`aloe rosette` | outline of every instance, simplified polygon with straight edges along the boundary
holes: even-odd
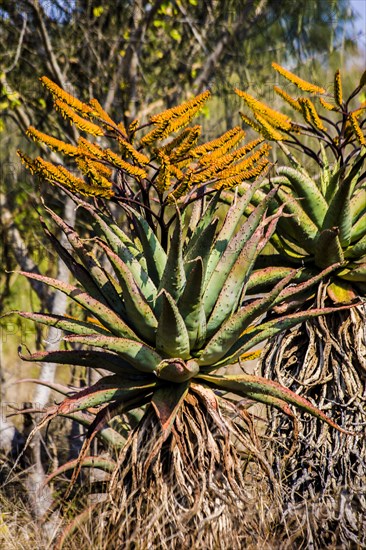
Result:
[[[269,208],[273,215],[279,207],[288,215],[280,219],[271,241],[275,253],[263,257],[258,264],[265,268],[253,273],[249,285],[252,292],[264,292],[296,266],[303,266],[300,276],[303,282],[323,272],[319,285],[275,308],[276,312],[295,311],[304,313],[313,306],[321,307],[328,303],[351,303],[356,299],[362,303],[346,311],[334,312],[329,316],[306,322],[269,340],[261,359],[263,376],[280,381],[294,391],[313,400],[331,417],[356,426],[362,426],[366,423],[365,396],[366,347],[364,302],[366,286],[366,203],[365,168],[366,162],[365,101],[356,102],[366,83],[366,72],[362,75],[359,84],[348,98],[344,97],[340,71],[335,73],[333,94],[300,78],[274,63],[275,70],[292,83],[301,97],[293,97],[276,86],[275,90],[303,121],[293,120],[289,116],[270,110],[261,102],[244,93],[243,99],[251,109],[267,119],[267,139],[276,141],[289,161],[286,165],[277,167],[274,177],[267,180],[267,192],[272,185],[281,187]],[[314,418],[303,426],[303,436],[285,470],[282,481],[288,509],[297,509],[300,498],[315,500],[313,512],[316,520],[313,535],[319,547],[348,544],[351,539],[360,546],[366,545],[364,487],[366,447],[366,437],[340,441]],[[278,439],[275,467],[281,475],[282,469],[280,458],[284,440],[291,434],[288,425],[272,409],[267,436]],[[253,205],[259,204],[267,195],[259,189],[254,196]],[[324,504],[328,513],[327,519],[317,517],[318,511]],[[306,167],[297,159],[299,150],[307,160]],[[324,269],[334,263],[339,265],[325,274]],[[257,125],[256,129],[264,135],[263,128]],[[311,99],[304,97],[304,92],[312,95]]]
[[[220,192],[207,203],[196,202],[190,215],[176,211],[176,220],[166,252],[142,215],[127,205],[123,208],[133,230],[129,235],[104,211],[74,196],[74,201],[90,218],[96,237],[85,241],[53,211],[45,207],[48,220],[59,227],[67,237],[70,247],[63,247],[43,220],[45,233],[78,282],[74,285],[33,273],[24,274],[66,294],[80,309],[80,317],[59,316],[46,313],[20,313],[24,318],[63,330],[66,349],[52,352],[20,353],[25,361],[43,361],[101,369],[105,374],[92,386],[72,392],[60,385],[51,385],[55,390],[65,394],[63,401],[48,408],[38,428],[58,415],[74,418],[89,429],[78,460],[60,469],[74,468],[73,481],[83,466],[101,468],[108,472],[114,469],[110,490],[116,504],[125,498],[136,507],[136,491],[148,486],[151,499],[153,493],[162,507],[172,504],[162,496],[163,487],[171,486],[174,495],[178,486],[183,493],[186,509],[194,509],[195,493],[199,486],[207,506],[212,507],[214,503],[203,479],[219,467],[223,477],[217,479],[218,491],[225,493],[230,486],[236,498],[243,499],[242,472],[238,456],[230,441],[231,433],[267,466],[241,426],[251,422],[246,413],[235,405],[230,396],[234,394],[248,402],[259,402],[277,407],[292,418],[297,432],[297,424],[290,405],[316,416],[337,430],[350,433],[339,427],[312,403],[277,383],[252,374],[229,374],[229,365],[258,355],[251,350],[265,340],[310,318],[331,312],[335,308],[321,308],[299,313],[279,315],[269,320],[262,318],[273,306],[296,296],[318,282],[323,273],[303,283],[291,284],[299,271],[295,269],[263,296],[254,298],[245,294],[257,258],[274,233],[281,214],[269,215],[268,206],[278,191],[273,189],[243,224],[243,215],[258,185],[253,185],[246,194],[234,201],[220,223]],[[120,448],[121,454],[117,463],[88,456],[89,443],[97,436]],[[140,415],[132,432],[122,434],[113,424],[113,420],[126,413]],[[120,526],[124,508],[118,504],[114,509],[115,520],[108,525]],[[156,461],[170,471],[168,482],[156,469]],[[192,476],[191,462],[201,456],[196,473]],[[119,537],[130,537],[134,522],[124,526],[128,532]],[[108,258],[110,269],[101,263],[101,257]],[[239,423],[229,419],[238,415]]]

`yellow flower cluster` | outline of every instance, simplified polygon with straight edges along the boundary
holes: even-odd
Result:
[[[112,128],[118,128],[116,124],[106,112],[101,105],[97,99],[93,98],[90,100],[90,104],[94,110],[95,111],[90,113],[94,116],[100,119],[105,123]]]
[[[366,139],[358,122],[355,113],[350,113],[349,116],[349,120],[351,124],[353,130],[358,142],[359,142],[361,146],[365,146],[366,144]]]
[[[277,64],[277,63],[273,62],[272,67],[280,74],[288,80],[297,86],[300,90],[311,93],[318,94],[323,94],[327,91],[325,89],[313,84],[306,81],[300,78],[294,74]]]
[[[259,115],[262,119],[266,119],[268,124],[273,127],[285,131],[290,130],[291,126],[291,121],[289,117],[271,108],[262,102],[256,99],[251,95],[236,88],[234,91],[240,97],[241,97],[253,112],[255,117]]]
[[[338,69],[335,74],[334,81],[334,95],[337,105],[341,107],[343,102],[343,91],[342,86],[341,75],[339,69]]]
[[[314,105],[309,98],[299,98],[298,102],[299,101],[305,121],[309,124],[313,125],[318,129],[322,131],[327,131],[323,124],[316,110]]]
[[[40,78],[42,83],[51,93],[54,98],[61,101],[69,106],[74,109],[85,115],[91,114],[93,110],[90,106],[84,103],[69,93],[64,90],[46,76]]]
[[[191,151],[191,157],[193,158],[204,157],[210,153],[218,151],[223,151],[223,155],[226,152],[244,138],[245,132],[239,127],[241,126],[236,126],[223,134],[219,137],[196,147]]]
[[[301,107],[298,101],[285,92],[284,90],[277,86],[274,86],[274,91],[292,107],[293,109],[301,112]]]
[[[80,116],[76,113],[73,110],[69,105],[59,99],[55,101],[55,106],[61,113],[65,118],[69,118],[71,123],[73,123],[81,130],[92,135],[97,136],[104,136],[104,131],[99,126]]]
[[[87,196],[100,196],[106,198],[111,198],[113,195],[112,187],[110,182],[105,181],[103,187],[97,182],[98,186],[93,186],[85,183],[83,179],[78,177],[61,165],[57,166],[39,157],[32,160],[21,152],[18,150],[18,154],[23,162],[32,173],[53,184],[59,183],[72,190]]]
[[[75,156],[79,154],[79,151],[78,147],[68,144],[64,142],[46,134],[38,130],[31,125],[26,131],[26,135],[30,137],[35,141],[43,143],[48,146],[51,150],[59,152],[69,156]]]
[[[336,111],[337,109],[338,108],[334,105],[328,102],[321,97],[319,97],[319,101],[322,106],[326,109],[330,111]]]
[[[172,133],[178,131],[186,125],[187,125],[203,106],[210,96],[210,92],[208,90],[176,107],[171,108],[151,117],[150,120],[155,127],[142,138],[140,142],[141,145],[152,145],[155,141],[164,139]]]
[[[142,179],[147,177],[146,171],[138,167],[131,164],[124,160],[118,155],[109,148],[104,151],[106,159],[114,166],[124,171],[131,176],[137,178]]]

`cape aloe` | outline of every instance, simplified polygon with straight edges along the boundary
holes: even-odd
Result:
[[[271,190],[243,223],[243,215],[259,186],[259,182],[252,183],[244,195],[235,199],[221,222],[220,191],[216,191],[209,201],[198,196],[191,211],[184,195],[180,205],[167,208],[166,197],[176,189],[165,171],[167,163],[165,158],[150,184],[147,175],[135,174],[139,190],[132,200],[121,201],[127,222],[122,229],[108,210],[108,204],[88,203],[66,189],[92,224],[93,236],[85,239],[46,206],[44,228],[52,246],[65,262],[76,280],[76,284],[64,284],[52,278],[32,273],[22,273],[64,293],[79,307],[80,315],[64,317],[42,313],[20,313],[24,318],[63,330],[66,349],[55,352],[20,353],[26,361],[49,361],[100,369],[109,372],[92,386],[68,395],[62,402],[47,409],[42,425],[58,415],[72,416],[89,427],[73,477],[74,481],[82,465],[91,465],[88,449],[96,434],[123,447],[111,480],[113,522],[108,522],[112,544],[121,545],[139,535],[139,544],[154,544],[161,537],[195,536],[193,527],[217,512],[218,498],[222,504],[218,533],[240,523],[246,501],[241,452],[257,457],[270,475],[270,469],[253,441],[253,425],[245,407],[253,401],[273,405],[296,421],[289,404],[317,417],[336,430],[347,433],[310,402],[275,382],[249,373],[229,374],[228,367],[256,355],[253,348],[265,340],[293,327],[305,320],[334,311],[333,307],[275,316],[269,320],[262,318],[272,307],[298,295],[317,283],[319,276],[298,284],[292,283],[301,270],[293,269],[265,295],[255,298],[246,294],[256,260],[273,235],[281,218],[282,208],[273,215],[268,209],[279,189]],[[190,181],[189,192],[197,185],[235,185],[244,175],[242,161],[235,163],[245,152],[239,149],[229,154],[226,149],[233,146],[232,136],[185,149],[182,159],[177,152],[182,143],[181,137],[173,144],[165,144],[165,154],[191,164],[184,177]],[[179,117],[188,117],[187,110],[198,103],[191,100],[187,109],[171,110],[152,118],[153,128],[141,140],[141,146],[166,137],[168,132],[176,130]],[[99,186],[78,183],[48,166],[46,172],[39,168],[43,163],[25,158],[27,165],[49,181],[90,194],[98,194]],[[112,419],[145,406],[145,412],[124,443],[122,437],[113,438]],[[98,152],[105,167],[111,164],[128,189],[126,171],[132,178],[132,171],[109,152],[106,157],[99,146]],[[163,532],[139,528],[139,514],[159,519]],[[70,246],[65,249],[49,228],[52,222],[66,235]],[[72,119],[81,129],[101,135],[94,125],[90,126],[77,115]],[[124,141],[123,148],[133,159],[132,166],[141,161],[141,150],[131,150]],[[146,203],[146,195],[156,191],[159,213]],[[70,106],[94,117],[94,112],[69,99]],[[110,471],[113,465],[97,461],[96,466]],[[162,176],[168,195],[155,182]],[[79,161],[84,153],[77,149],[72,152]],[[111,131],[112,125],[103,113],[103,121]],[[114,190],[112,182],[107,198],[113,197]],[[42,137],[42,141],[52,146],[52,140]],[[234,515],[230,503],[238,510]],[[64,150],[58,141],[58,151]]]
[[[366,296],[366,188],[365,183],[366,135],[365,102],[357,104],[357,99],[366,82],[366,72],[362,76],[359,84],[348,98],[344,98],[340,71],[335,73],[333,94],[301,79],[274,63],[275,70],[300,89],[311,93],[314,98],[292,97],[276,86],[275,91],[296,111],[303,115],[303,123],[282,114],[286,121],[266,110],[261,102],[254,103],[249,95],[238,92],[255,113],[260,112],[279,135],[271,135],[257,124],[257,129],[279,144],[289,160],[289,165],[277,167],[277,175],[267,185],[281,186],[270,208],[283,207],[290,216],[279,220],[271,242],[277,254],[263,257],[262,265],[267,264],[266,272],[273,282],[282,277],[295,266],[304,266],[301,276],[304,281],[337,262],[338,267],[324,276],[316,294],[313,288],[276,310],[304,312],[316,302],[321,307],[328,302],[347,303]],[[296,392],[313,399],[334,419],[341,418],[356,426],[365,424],[365,362],[366,350],[364,305],[342,312],[335,312],[328,317],[309,322],[270,340],[263,358],[263,373],[272,380],[279,379]],[[304,426],[304,436],[286,472],[290,502],[297,501],[297,492],[312,497],[321,489],[330,511],[329,524],[321,523],[319,545],[347,543],[352,532],[352,540],[362,545],[366,544],[365,532],[356,525],[365,520],[366,508],[362,495],[365,475],[366,437],[338,442],[319,422],[313,420]],[[332,500],[340,491],[339,486],[346,491],[346,507],[340,518]],[[281,418],[272,414],[271,434],[289,433]],[[288,146],[301,150],[310,162],[306,170],[289,150]],[[262,283],[263,271],[252,277],[252,291],[267,290]],[[332,520],[337,515],[338,534],[334,536]],[[264,199],[264,194],[257,190],[254,205]],[[351,502],[360,496],[362,503],[356,510]],[[311,479],[307,473],[311,469]]]

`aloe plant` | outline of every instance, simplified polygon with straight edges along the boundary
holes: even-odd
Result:
[[[279,88],[274,88],[296,114],[295,118],[282,114],[283,120],[264,108],[261,102],[253,103],[245,93],[242,97],[255,113],[259,110],[275,133],[269,135],[271,128],[261,132],[278,144],[288,158],[288,165],[277,167],[275,176],[267,181],[267,189],[274,185],[280,188],[270,208],[272,214],[281,206],[289,217],[280,219],[271,241],[276,253],[262,258],[262,266],[267,265],[265,272],[274,282],[296,266],[305,266],[301,275],[303,282],[324,270],[328,266],[338,262],[338,267],[324,275],[317,289],[312,289],[276,309],[278,313],[288,311],[306,312],[308,308],[334,303],[351,303],[356,299],[364,300],[366,287],[366,189],[365,185],[366,135],[365,102],[356,103],[366,82],[366,72],[348,98],[344,99],[340,71],[335,73],[333,94],[313,84],[304,81],[274,63],[275,69],[301,91],[300,97],[292,97]],[[334,312],[328,317],[305,323],[270,340],[262,359],[263,374],[273,380],[280,380],[293,390],[312,399],[335,420],[343,407],[341,417],[355,426],[364,424],[366,420],[365,399],[365,310],[363,304],[345,312]],[[304,426],[304,437],[286,471],[284,486],[288,486],[288,500],[292,505],[298,501],[297,491],[306,496],[322,495],[329,509],[329,523],[322,521],[318,536],[319,545],[346,544],[350,537],[359,544],[365,545],[364,531],[356,525],[365,520],[366,506],[361,497],[359,509],[352,504],[363,492],[363,480],[365,475],[366,437],[339,442],[314,419]],[[278,415],[272,414],[270,434],[288,434],[288,429]],[[258,271],[251,279],[251,291],[266,291],[268,280],[263,282],[263,272]],[[340,486],[345,492],[346,511],[339,518],[334,497],[340,498]],[[306,169],[297,159],[296,148],[309,160]],[[253,204],[259,203],[266,195],[258,189]],[[338,533],[334,535],[332,520],[337,516]],[[311,100],[303,96],[304,91],[313,95]],[[304,120],[298,121],[299,112]],[[311,478],[307,473],[311,467]]]
[[[253,189],[230,207],[222,224],[218,225],[218,194],[210,200],[196,224],[177,211],[177,219],[166,253],[142,216],[126,205],[125,210],[137,231],[130,236],[108,220],[103,212],[76,197],[76,204],[90,215],[96,235],[94,240],[101,254],[108,258],[113,272],[105,271],[84,241],[51,210],[46,207],[46,213],[69,238],[70,250],[63,249],[45,224],[45,230],[52,244],[67,264],[77,280],[76,286],[32,273],[24,274],[66,294],[80,307],[80,317],[64,317],[41,313],[19,313],[25,318],[64,330],[66,350],[57,352],[20,353],[25,361],[49,361],[101,369],[109,372],[95,384],[65,397],[62,402],[47,409],[42,424],[59,415],[72,417],[88,426],[88,433],[74,475],[75,479],[80,467],[89,464],[88,450],[91,441],[98,433],[105,441],[123,448],[114,475],[118,490],[113,493],[116,499],[132,497],[138,484],[152,483],[157,492],[154,461],[158,455],[164,468],[167,445],[183,445],[185,449],[170,455],[168,479],[161,473],[160,484],[169,483],[170,475],[178,483],[178,472],[183,464],[187,469],[183,474],[186,485],[183,491],[198,490],[191,478],[189,462],[202,453],[205,458],[195,474],[201,482],[206,470],[206,459],[220,468],[223,482],[215,483],[216,491],[226,491],[229,486],[239,494],[240,479],[232,479],[231,464],[223,456],[224,448],[214,442],[213,435],[224,440],[238,477],[240,470],[238,458],[228,436],[233,431],[243,444],[247,440],[238,423],[223,415],[226,408],[246,419],[228,396],[228,392],[248,400],[273,405],[294,419],[289,404],[316,416],[340,431],[344,431],[311,403],[277,383],[252,374],[233,375],[226,371],[230,365],[251,355],[252,348],[269,337],[291,328],[306,319],[330,312],[335,308],[323,308],[301,313],[281,315],[265,322],[260,319],[272,306],[316,283],[317,278],[294,286],[289,286],[297,271],[293,271],[262,298],[246,298],[246,286],[257,257],[274,232],[280,216],[265,214],[275,191],[242,224],[241,217],[252,195]],[[109,426],[111,418],[139,409],[147,405],[144,416],[125,442],[118,431]],[[93,466],[110,470],[112,464],[94,460]],[[139,461],[146,469],[134,477]],[[186,430],[197,435],[187,442]],[[187,511],[194,504],[187,496]],[[83,345],[85,349],[73,349],[74,344]],[[60,386],[54,388],[65,393],[68,389]],[[139,455],[133,459],[133,448]],[[201,497],[208,499],[205,489]]]
[[[43,225],[52,247],[68,266],[77,283],[71,285],[35,273],[22,273],[25,277],[38,281],[66,294],[79,310],[79,315],[63,317],[46,313],[19,312],[26,319],[63,330],[65,349],[55,352],[20,353],[25,361],[44,361],[95,368],[107,372],[92,386],[71,393],[60,384],[52,387],[65,395],[63,401],[46,409],[40,427],[58,415],[71,417],[89,428],[78,461],[62,468],[75,467],[70,490],[82,467],[92,465],[113,473],[109,489],[112,503],[107,533],[110,543],[123,545],[139,536],[139,544],[154,544],[160,536],[177,537],[183,532],[193,544],[199,524],[217,511],[217,498],[223,506],[218,532],[241,521],[247,497],[240,453],[245,451],[248,462],[254,455],[274,483],[270,468],[260,452],[251,417],[246,409],[252,401],[274,406],[292,419],[297,437],[297,422],[290,405],[318,418],[339,432],[350,433],[338,425],[312,403],[276,382],[249,373],[231,374],[231,365],[258,356],[253,349],[267,339],[292,328],[302,322],[341,309],[332,307],[315,308],[305,312],[278,314],[269,319],[262,318],[267,312],[308,290],[336,266],[330,266],[305,282],[294,283],[302,269],[292,269],[263,296],[253,298],[247,291],[257,259],[275,233],[285,207],[272,214],[269,209],[280,189],[272,189],[243,222],[243,216],[261,185],[261,180],[252,181],[243,197],[236,197],[222,220],[221,188],[235,185],[244,178],[248,160],[236,162],[259,142],[228,153],[233,144],[233,135],[201,145],[190,145],[181,159],[177,152],[183,138],[164,144],[166,154],[179,160],[180,168],[190,165],[182,176],[188,195],[174,196],[177,184],[168,179],[166,158],[150,181],[148,174],[138,174],[100,145],[97,152],[107,167],[111,164],[128,191],[127,175],[136,178],[137,194],[119,202],[123,209],[125,222],[122,227],[108,210],[108,201],[117,198],[111,178],[109,186],[71,177],[61,170],[21,155],[26,164],[42,178],[62,186],[89,221],[93,234],[84,239],[74,227],[69,226],[51,209],[45,206]],[[152,119],[153,127],[140,141],[141,146],[166,138],[168,133],[177,129],[177,115],[187,117],[186,109],[173,110]],[[88,453],[91,441],[98,436],[122,449],[116,462],[91,459]],[[113,427],[113,419],[145,410],[133,429],[125,435]],[[140,514],[155,518],[163,531],[139,529]],[[85,144],[72,151],[86,177]],[[248,177],[256,178],[264,167],[252,170],[262,153],[249,161]],[[66,235],[70,246],[65,249],[52,231],[51,224]],[[132,151],[124,141],[124,151],[133,157],[133,168],[140,161],[141,149]],[[81,129],[100,135],[95,127],[71,115]],[[85,202],[78,194],[101,195],[107,202]],[[43,136],[43,142],[69,155],[71,150]],[[193,206],[188,208],[192,191],[196,194]],[[156,183],[159,179],[165,186],[166,194]],[[85,113],[93,117],[95,113],[82,106]],[[71,106],[77,109],[78,102],[69,100]],[[151,155],[159,155],[156,145]],[[170,206],[166,198],[173,193]]]

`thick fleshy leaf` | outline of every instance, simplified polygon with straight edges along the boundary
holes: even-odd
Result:
[[[351,243],[353,243],[362,238],[366,233],[366,211],[365,211],[354,224],[351,231],[351,240],[350,238]]]
[[[175,226],[171,240],[165,268],[159,287],[159,292],[164,289],[170,294],[175,301],[177,301],[184,287],[186,280],[183,257],[182,219],[178,210],[177,214]]]
[[[143,375],[124,360],[116,354],[94,350],[78,350],[56,351],[49,352],[47,351],[41,351],[31,354],[23,354],[20,347],[18,351],[20,358],[25,361],[34,362],[44,362],[68,365],[82,366],[90,368],[101,369],[108,370],[116,374],[123,374],[124,377],[141,377]]]
[[[108,473],[112,473],[116,467],[116,463],[112,460],[101,456],[85,456],[80,462],[80,466],[83,468],[93,468],[101,470]],[[74,469],[78,464],[78,459],[74,459],[67,462],[59,467],[50,474],[47,477],[44,483],[45,485],[50,483],[54,479],[59,476]]]
[[[153,392],[157,385],[158,381],[145,381],[141,380],[140,383],[136,381],[127,380],[119,375],[112,375],[101,379],[95,384],[79,391],[70,397],[66,398],[62,402],[57,408],[57,414],[68,414],[83,410],[100,406],[113,401],[121,402],[136,398],[140,395],[143,396],[148,393]]]
[[[25,312],[15,312],[22,317],[33,321],[39,323],[54,327],[63,331],[69,332],[82,335],[93,334],[98,334],[111,335],[111,333],[97,324],[98,323],[90,323],[71,318],[52,314],[48,314]]]
[[[84,266],[80,264],[48,229],[43,223],[43,229],[45,234],[48,238],[53,248],[65,264],[74,277],[80,284],[85,291],[92,297],[102,303],[106,306],[109,307],[108,301],[96,284],[90,274]],[[118,297],[119,310],[120,310],[124,316],[124,310],[122,300]]]
[[[308,250],[313,251],[313,241],[318,233],[318,229],[316,225],[305,212],[302,207],[301,202],[290,193],[286,192],[282,189],[279,189],[277,195],[281,203],[286,205],[285,212],[292,216],[279,221],[279,227],[283,225],[291,228],[290,236],[300,242],[302,246]]]
[[[316,407],[308,400],[276,382],[262,377],[247,374],[218,376],[200,374],[197,378],[206,382],[209,386],[236,393],[236,394],[251,398],[257,401],[262,401],[266,404],[272,404],[268,397],[272,397],[293,405],[302,410],[322,420],[332,427],[343,433],[353,435],[355,434],[340,427],[323,412]],[[274,402],[275,407],[277,402]]]
[[[336,263],[342,263],[344,259],[342,247],[339,238],[339,231],[337,227],[323,230],[319,236],[316,243],[315,257],[314,257],[316,265],[322,268],[329,266]]]
[[[139,371],[146,372],[154,372],[163,358],[157,354],[155,350],[139,341],[132,340],[125,338],[119,338],[104,336],[92,335],[94,336],[79,336],[69,336],[65,337],[66,341],[74,343],[74,342],[101,348],[118,353],[124,359]]]
[[[245,287],[256,259],[268,242],[274,231],[278,220],[278,214],[265,219],[242,248],[238,257],[223,285],[207,324],[207,336],[210,337],[222,324],[238,307],[244,297]],[[265,227],[268,222],[268,228]]]
[[[353,224],[357,221],[360,216],[366,212],[366,181],[360,185],[360,187],[355,190],[350,201],[350,207]]]
[[[263,297],[244,305],[233,315],[226,321],[208,343],[199,357],[198,363],[204,365],[213,364],[220,360],[240,337],[246,328],[256,319],[261,315],[270,309],[271,306],[284,288],[288,285],[297,272],[293,269],[281,282],[277,284],[273,290],[268,293]]]
[[[289,181],[298,198],[301,199],[301,203],[302,207],[306,213],[317,226],[318,228],[322,228],[323,221],[327,211],[328,207],[327,203],[313,179],[301,173],[292,167],[282,166],[277,169],[277,173],[286,177]]]
[[[131,324],[136,332],[149,342],[155,341],[155,333],[157,326],[157,321],[152,309],[153,303],[156,299],[156,294],[152,298],[151,307],[141,291],[131,272],[124,262],[111,250],[104,244],[104,243],[100,243],[112,265],[120,283],[123,293],[123,297]]]
[[[222,366],[234,363],[242,354],[267,339],[273,337],[278,334],[312,318],[317,317],[345,309],[348,309],[352,306],[343,306],[336,308],[320,308],[286,315],[249,328],[244,332],[232,347],[231,347],[223,358],[215,363],[216,367]],[[200,365],[204,364],[201,358],[198,358],[197,361]],[[205,364],[214,366],[209,361],[205,361]]]
[[[212,221],[201,233],[199,237],[195,242],[194,246],[190,247],[188,251],[184,256],[185,265],[186,269],[186,275],[188,279],[190,270],[194,265],[190,262],[199,256],[202,260],[205,271],[210,257],[210,253],[213,243],[219,219],[216,216]]]
[[[346,259],[352,259],[356,260],[361,258],[366,255],[366,233],[362,238],[353,245],[349,246],[344,255]]]
[[[234,198],[230,207],[225,217],[223,225],[219,233],[216,238],[214,247],[210,254],[206,270],[206,281],[210,280],[211,276],[234,234],[239,222],[241,219],[254,193],[261,183],[256,183],[249,187],[249,188],[243,195],[238,198]],[[270,201],[274,193],[273,190],[270,198],[266,197],[261,206],[261,210],[265,211],[265,205],[270,202]],[[252,217],[254,224],[256,216],[252,213]]]
[[[157,287],[158,287],[166,265],[167,257],[166,252],[165,252],[158,239],[149,225],[143,217],[135,210],[124,204],[125,209],[132,214],[132,219],[136,231],[138,235],[143,248],[143,252],[146,262],[149,276]]]
[[[169,435],[177,414],[188,392],[189,384],[187,383],[183,383],[181,384],[172,384],[166,385],[158,389],[154,394],[151,403],[154,408],[163,432],[163,438],[166,439]]]
[[[84,291],[74,286],[55,279],[33,273],[29,273],[20,271],[19,273],[29,278],[37,280],[62,292],[68,296],[73,300],[89,311],[111,332],[116,335],[129,337],[137,340],[138,338],[127,324],[112,310],[100,302],[93,298]]]
[[[187,278],[187,283],[178,303],[178,309],[183,319],[188,333],[190,349],[199,348],[204,342],[206,338],[206,318],[202,302],[204,277],[202,258],[198,257],[192,263],[192,267]]]
[[[341,246],[348,246],[350,242],[352,225],[352,219],[350,206],[350,202],[352,187],[351,188],[352,181],[347,177],[340,185],[334,195],[331,202],[330,202],[328,211],[324,219],[322,230],[335,228],[336,226],[339,230],[339,238]]]
[[[218,296],[214,307],[207,323],[207,334],[209,338],[237,308],[239,303],[243,287],[250,273],[250,271],[260,250],[260,242],[263,237],[263,228],[256,229],[256,231],[242,249],[236,261],[226,279]]]
[[[165,357],[175,357],[187,360],[190,356],[189,336],[183,319],[172,297],[167,291],[163,290],[161,298],[162,302],[162,311],[158,323],[156,335],[156,349]]]
[[[118,292],[106,273],[102,268],[96,258],[84,245],[82,240],[74,229],[66,223],[54,212],[50,208],[44,207],[48,213],[65,234],[68,240],[84,267],[87,271],[111,308],[119,313],[124,312]]]
[[[264,292],[278,283],[293,271],[292,267],[271,266],[252,271],[247,286],[247,294],[256,294]],[[294,282],[302,281],[315,274],[316,273],[308,270],[299,270],[294,278]]]
[[[276,305],[285,300],[293,299],[299,297],[301,297],[304,292],[326,278],[329,274],[333,272],[338,268],[340,264],[335,264],[330,266],[323,270],[319,273],[313,276],[309,276],[304,282],[294,285],[292,285],[288,288],[284,288],[284,289],[273,302],[273,305]],[[303,270],[298,270],[299,272]]]
[[[211,199],[205,208],[203,208],[203,212],[196,226],[194,228],[192,224],[192,229],[188,228],[187,236],[188,242],[185,251],[187,255],[191,247],[194,247],[197,240],[205,229],[213,220],[221,193],[217,191]],[[205,202],[207,198],[203,198],[202,201]]]
[[[349,281],[365,283],[366,281],[366,261],[358,263],[350,264],[342,271],[338,272],[338,276],[344,279]]]
[[[98,235],[104,237],[114,253],[118,255],[123,262],[127,265],[148,302],[156,295],[156,288],[153,282],[148,275],[146,268],[146,262],[141,252],[131,240],[124,233],[121,229],[115,226],[113,231],[111,228],[113,226],[101,216],[90,210],[96,223],[96,230],[99,230]]]
[[[214,267],[215,259],[210,265],[210,259],[205,278],[205,290],[203,300],[206,318],[209,317],[226,282],[230,272],[237,261],[239,256],[244,254],[242,251],[246,244],[252,236],[261,222],[270,198],[266,200],[255,209],[240,229],[227,245],[220,259]],[[275,194],[273,190],[271,197]],[[241,262],[244,261],[242,256]]]

